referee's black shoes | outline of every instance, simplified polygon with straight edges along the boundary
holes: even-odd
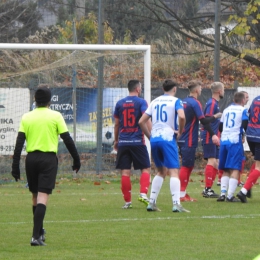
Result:
[[[33,236],[30,243],[32,247],[33,246],[46,246],[46,244],[42,241],[41,237],[37,239],[36,240]]]

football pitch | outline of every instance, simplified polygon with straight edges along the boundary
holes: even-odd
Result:
[[[252,259],[260,253],[259,238],[260,208],[260,190],[258,184],[253,187],[252,197],[247,204],[223,202],[218,202],[214,199],[203,198],[201,194],[203,187],[203,176],[192,174],[192,181],[188,187],[189,194],[199,200],[195,202],[182,202],[183,206],[192,212],[190,213],[173,213],[169,185],[169,176],[165,181],[157,201],[157,205],[162,212],[146,212],[146,206],[137,200],[139,192],[139,183],[137,177],[133,177],[132,194],[133,209],[121,209],[124,203],[121,193],[119,179],[96,181],[79,177],[74,179],[70,176],[58,176],[56,188],[50,198],[45,217],[46,241],[47,247],[31,247],[30,242],[32,231],[32,216],[31,195],[23,182],[1,182],[0,189],[1,202],[0,211],[0,259],[6,260],[35,259],[61,260],[82,259],[97,260],[101,259],[114,260],[174,260],[199,260],[204,259],[217,260],[243,260]],[[213,188],[217,194],[220,189],[215,183]]]

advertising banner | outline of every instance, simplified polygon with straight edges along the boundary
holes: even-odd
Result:
[[[30,110],[30,94],[28,89],[12,88],[1,88],[0,91],[0,155],[9,155],[13,154],[16,139],[19,128],[20,122],[22,115]]]
[[[30,93],[29,89],[11,88],[13,89],[1,88],[0,93],[0,155],[12,155],[14,150],[15,143],[21,119],[23,114],[30,111]],[[98,89],[81,88],[77,88],[76,93],[76,141],[79,142],[92,143],[92,146],[96,147],[97,115],[97,107]],[[102,133],[102,143],[108,145],[113,145],[114,122],[113,115],[115,105],[118,100],[128,95],[128,90],[125,88],[105,88],[103,91],[103,105],[102,118],[103,122]],[[67,125],[72,138],[74,137],[73,128],[74,130],[73,109],[73,104],[72,100],[73,90],[70,88],[51,88],[52,95],[50,109],[58,111],[61,113]],[[26,154],[25,149],[22,154]]]

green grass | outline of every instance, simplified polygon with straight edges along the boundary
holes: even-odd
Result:
[[[216,199],[205,199],[200,194],[203,188],[200,181],[203,177],[195,174],[192,181],[188,187],[189,194],[198,199],[198,202],[184,202],[183,206],[189,209],[192,213],[171,213],[172,206],[169,188],[169,180],[167,176],[157,203],[162,212],[147,212],[145,206],[137,200],[139,188],[138,180],[133,177],[133,209],[126,210],[120,209],[124,203],[120,189],[120,181],[112,181],[108,184],[101,180],[101,185],[94,185],[93,180],[76,179],[68,178],[57,179],[58,184],[50,198],[46,214],[44,227],[47,231],[46,238],[47,247],[31,247],[29,243],[32,231],[32,217],[31,196],[28,189],[24,188],[24,183],[8,183],[0,185],[0,195],[1,199],[0,214],[0,258],[5,260],[12,259],[46,259],[51,260],[62,259],[108,259],[119,260],[146,259],[153,260],[181,259],[240,260],[252,259],[260,253],[259,241],[260,201],[259,187],[257,184],[253,189],[253,198],[246,204],[238,203],[216,202]],[[220,189],[215,184],[214,189],[216,193]]]

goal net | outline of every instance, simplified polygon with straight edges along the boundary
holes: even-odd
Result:
[[[114,132],[114,121],[113,114],[115,105],[118,100],[128,95],[127,84],[130,79],[139,79],[144,85],[143,95],[146,100],[150,102],[150,46],[146,45],[96,45],[20,44],[0,44],[0,56],[1,60],[0,85],[0,175],[10,174],[11,170],[12,157],[21,118],[24,113],[34,109],[34,94],[37,88],[44,85],[50,87],[52,94],[50,108],[60,112],[63,116],[67,124],[70,133],[75,142],[81,157],[82,167],[80,173],[85,174],[116,174],[115,167],[115,154],[113,150]],[[59,168],[59,173],[71,173],[72,159],[61,139],[58,148]],[[26,154],[24,146],[20,165],[21,173],[25,173],[24,161]]]

